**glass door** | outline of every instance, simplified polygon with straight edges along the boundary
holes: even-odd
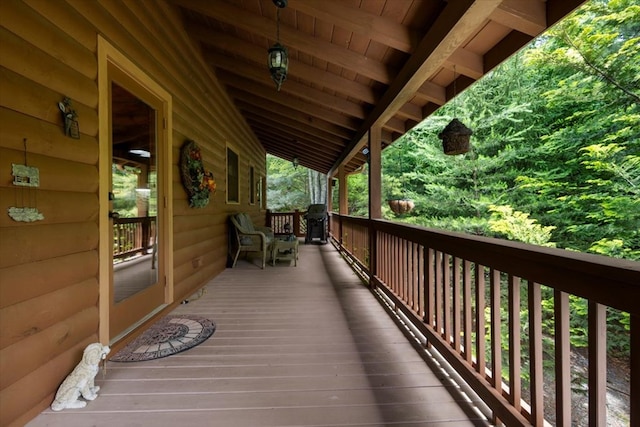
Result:
[[[161,171],[158,160],[162,157],[162,146],[158,142],[158,135],[162,134],[162,109],[155,105],[157,101],[141,87],[115,70],[110,70],[111,142],[110,150],[111,172],[109,187],[109,212],[110,234],[113,238],[113,249],[111,253],[110,292],[110,341],[116,341],[122,336],[164,305],[165,297],[164,263],[161,254],[163,250],[162,214],[158,201],[162,200]]]

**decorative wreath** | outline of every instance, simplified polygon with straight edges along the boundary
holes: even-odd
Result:
[[[210,195],[216,191],[216,182],[213,173],[204,169],[201,152],[195,141],[189,140],[182,145],[180,152],[180,170],[182,183],[189,197],[189,206],[195,208],[203,208],[208,205]]]

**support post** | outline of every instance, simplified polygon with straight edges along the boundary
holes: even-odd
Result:
[[[339,188],[339,213],[342,215],[348,215],[348,191],[347,178],[346,171],[344,165],[341,165],[338,170]]]
[[[382,218],[381,205],[381,141],[382,137],[381,126],[376,124],[369,129],[369,219],[378,219]]]
[[[382,130],[380,125],[376,124],[369,129],[369,139],[368,143],[369,147],[369,186],[369,220],[382,219],[381,204],[381,164]],[[370,286],[375,286],[375,282],[374,278],[377,276],[377,233],[372,220],[370,221],[369,232],[369,264]]]

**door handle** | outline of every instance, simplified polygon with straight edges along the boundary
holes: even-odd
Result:
[[[114,211],[109,211],[109,218],[115,219],[119,219],[120,218],[120,214],[118,212]]]

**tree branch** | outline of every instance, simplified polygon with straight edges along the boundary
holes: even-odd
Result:
[[[571,39],[565,30],[563,36],[564,40],[579,54],[585,64],[591,69],[599,76],[635,100],[640,103],[640,96],[637,95],[623,86],[619,83],[605,71],[601,69],[595,64],[588,59],[585,55]]]

